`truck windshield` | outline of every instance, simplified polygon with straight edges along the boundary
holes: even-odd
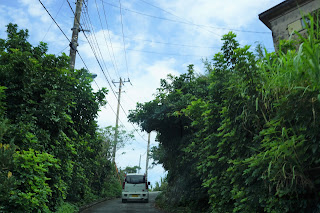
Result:
[[[129,183],[134,184],[145,183],[145,177],[142,175],[131,175],[126,177],[126,182]]]

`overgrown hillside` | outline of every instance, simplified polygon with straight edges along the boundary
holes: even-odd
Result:
[[[28,30],[18,30],[17,25],[9,24],[7,28],[7,39],[0,39],[0,193],[0,212],[46,212],[67,210],[71,211],[77,209],[69,203],[80,205],[101,197],[116,196],[122,191],[120,185],[114,177],[114,169],[110,159],[110,146],[104,142],[105,138],[103,132],[99,133],[95,119],[99,108],[105,104],[106,88],[94,93],[91,87],[92,78],[86,69],[69,71],[69,58],[64,54],[57,56],[48,54],[46,44],[42,43],[34,47],[27,41],[28,35]]]
[[[157,131],[157,139],[160,143],[158,148],[153,149],[153,158],[163,165],[168,172],[166,192],[161,197],[163,203],[178,207],[187,207],[196,212],[319,212],[320,185],[320,129],[320,52],[319,23],[311,23],[308,39],[298,36],[299,47],[294,41],[282,41],[278,51],[271,53],[258,49],[258,55],[251,52],[249,46],[240,47],[233,32],[222,37],[224,43],[220,51],[210,60],[204,61],[205,71],[204,75],[195,74],[192,64],[188,67],[188,72],[177,77],[169,75],[167,80],[161,80],[161,85],[154,100],[138,105],[136,109],[129,114],[130,121],[139,124],[144,131]]]

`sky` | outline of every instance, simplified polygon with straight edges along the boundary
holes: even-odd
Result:
[[[116,156],[117,166],[123,169],[127,166],[138,166],[141,154],[141,173],[145,172],[146,165],[147,133],[141,132],[139,127],[134,124],[129,123],[127,117],[129,110],[134,110],[137,102],[142,103],[153,100],[156,90],[160,85],[160,79],[165,79],[168,74],[178,75],[186,73],[188,64],[194,64],[195,71],[200,74],[205,72],[202,59],[212,59],[222,46],[221,37],[230,31],[236,33],[241,46],[251,45],[253,50],[257,43],[261,43],[269,51],[273,51],[272,35],[270,30],[259,20],[258,15],[268,9],[282,2],[284,0],[223,0],[109,0],[84,0],[80,21],[83,31],[79,32],[78,51],[83,60],[77,54],[75,68],[79,69],[85,67],[92,73],[98,74],[92,86],[96,92],[100,87],[105,87],[110,91],[106,98],[108,104],[100,110],[97,121],[100,127],[115,126],[118,90],[120,78],[127,81],[122,87],[119,123],[128,132],[134,131],[135,139],[128,142],[126,146],[118,150]],[[6,38],[6,25],[10,22],[18,24],[20,29],[29,29],[29,42],[35,46],[41,41],[47,43],[49,48],[48,53],[59,55],[63,52],[69,55],[69,43],[71,39],[75,6],[75,0],[40,0],[48,11],[44,9],[39,0],[0,0],[0,38]],[[160,164],[148,169],[149,181],[153,184],[167,173]],[[155,140],[156,133],[151,131],[151,147],[159,145]],[[52,20],[48,13],[52,15],[58,26]]]

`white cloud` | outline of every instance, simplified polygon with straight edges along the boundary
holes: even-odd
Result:
[[[256,20],[259,13],[267,9],[271,5],[276,5],[275,1],[267,0],[254,1],[250,0],[242,0],[238,1],[230,0],[221,1],[215,0],[210,1],[206,0],[192,1],[194,0],[180,0],[172,1],[162,0],[161,3],[161,7],[166,8],[171,11],[178,16],[195,23],[199,24],[215,26],[223,26],[227,25],[231,28],[240,28],[246,26]],[[276,2],[281,2],[281,0],[277,0]]]
[[[43,8],[41,4],[40,5],[38,0],[19,0],[20,3],[24,5],[28,8],[28,14],[35,17],[40,18],[40,20],[44,23],[49,23],[51,20],[49,16],[48,16],[46,12]],[[47,1],[46,3],[48,3]]]
[[[79,42],[80,44],[78,48],[79,52],[85,57],[95,61],[95,54],[101,61],[101,54],[107,67],[107,69],[101,64],[105,70],[112,70],[114,75],[114,68],[112,62],[114,62],[114,57],[116,60],[115,68],[119,70],[123,69],[122,65],[118,59],[123,57],[123,46],[122,39],[118,36],[114,35],[112,31],[110,31],[104,30],[98,30],[94,35],[91,33],[86,33],[88,40],[86,38],[83,34],[79,34]],[[109,38],[109,34],[112,42],[112,46],[110,45]],[[128,43],[126,47],[131,47]],[[92,47],[96,53],[93,52]],[[88,42],[89,39],[90,45]]]

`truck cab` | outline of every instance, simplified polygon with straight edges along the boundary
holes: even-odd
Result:
[[[122,202],[124,203],[128,201],[142,201],[147,203],[149,200],[149,192],[148,185],[150,185],[150,182],[147,182],[146,174],[142,174],[130,173],[125,176],[125,179],[123,183],[122,198]]]

